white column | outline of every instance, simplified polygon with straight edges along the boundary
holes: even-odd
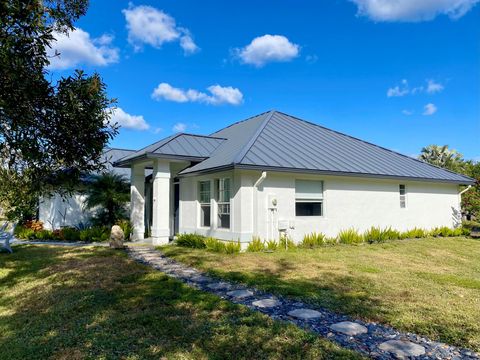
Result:
[[[153,195],[152,218],[152,241],[154,245],[162,245],[169,243],[170,230],[170,165],[168,161],[157,160],[154,162],[153,175]]]
[[[130,214],[130,220],[133,226],[133,232],[132,239],[133,241],[140,240],[144,240],[145,226],[144,222],[145,206],[145,169],[143,165],[132,165],[131,172],[131,191]]]

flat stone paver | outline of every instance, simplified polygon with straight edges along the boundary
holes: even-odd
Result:
[[[386,352],[392,353],[399,357],[414,357],[426,354],[425,353],[425,348],[422,346],[409,341],[399,340],[389,340],[380,344],[379,348]]]
[[[288,312],[288,315],[299,319],[306,320],[316,319],[322,317],[321,313],[315,310],[304,308],[300,308],[302,309],[296,309]]]
[[[366,333],[368,332],[368,329],[364,326],[358,323],[349,321],[345,321],[337,323],[336,323],[330,326],[331,329],[337,332],[339,332],[348,335],[353,336]]]
[[[276,307],[281,305],[281,302],[275,299],[271,298],[266,298],[268,299],[263,299],[254,301],[253,300],[252,305],[260,308],[269,308]]]
[[[255,310],[260,311],[271,318],[292,323],[338,344],[343,347],[356,351],[368,357],[380,360],[406,358],[424,360],[428,359],[479,360],[480,355],[475,352],[450,346],[410,333],[403,333],[382,324],[359,322],[341,314],[290,299],[263,292],[242,285],[219,280],[196,269],[177,262],[151,247],[128,246],[127,250],[130,256],[139,262],[148,265],[192,286],[201,291],[212,293],[222,298],[226,298],[233,303],[246,305]]]
[[[231,284],[224,282],[218,282],[216,283],[212,283],[207,285],[207,287],[213,290],[229,290],[232,288]]]
[[[243,289],[241,290],[236,290],[228,292],[227,291],[227,295],[238,299],[241,299],[253,296],[253,292],[249,290],[245,290]]]

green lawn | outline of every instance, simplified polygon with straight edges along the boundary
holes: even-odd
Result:
[[[0,359],[135,359],[155,358],[178,359],[235,359],[336,358],[351,359],[359,356],[288,324],[273,321],[261,314],[252,312],[245,307],[231,304],[212,295],[193,290],[159,272],[129,260],[124,253],[102,248],[76,248],[41,246],[15,246],[13,256],[0,252]]]
[[[462,238],[430,238],[414,240],[394,241],[382,244],[355,246],[342,245],[311,250],[303,249],[270,253],[244,253],[236,255],[228,255],[173,246],[161,248],[167,255],[223,278],[246,283],[274,293],[286,295],[309,301],[333,310],[367,320],[384,322],[404,331],[411,331],[454,345],[480,350],[480,241]]]

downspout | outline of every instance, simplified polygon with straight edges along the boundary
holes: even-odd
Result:
[[[472,188],[472,185],[468,185],[468,186],[467,188],[463,190],[459,193],[460,199],[461,201],[461,195],[466,192]]]
[[[258,236],[258,188],[263,182],[266,178],[267,176],[267,172],[263,171],[261,175],[254,184],[254,209],[253,213],[254,219],[254,225],[253,232],[254,236]]]

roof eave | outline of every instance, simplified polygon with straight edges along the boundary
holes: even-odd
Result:
[[[448,183],[460,185],[472,185],[476,182],[474,179],[464,176],[465,180],[442,179],[434,178],[427,178],[393,175],[381,174],[361,173],[347,172],[326,170],[312,169],[293,168],[269,166],[242,164],[230,164],[227,165],[179,174],[181,177],[192,176],[207,174],[226,170],[235,169],[266,171],[289,172],[294,173],[320,174],[324,175],[356,177],[381,179],[404,180],[441,183]]]
[[[145,161],[153,159],[161,159],[179,161],[189,161],[200,162],[206,159],[208,157],[188,156],[172,154],[163,154],[148,153],[142,154],[128,159],[116,161],[113,165],[115,167],[126,168],[130,167],[133,163],[141,161]]]

